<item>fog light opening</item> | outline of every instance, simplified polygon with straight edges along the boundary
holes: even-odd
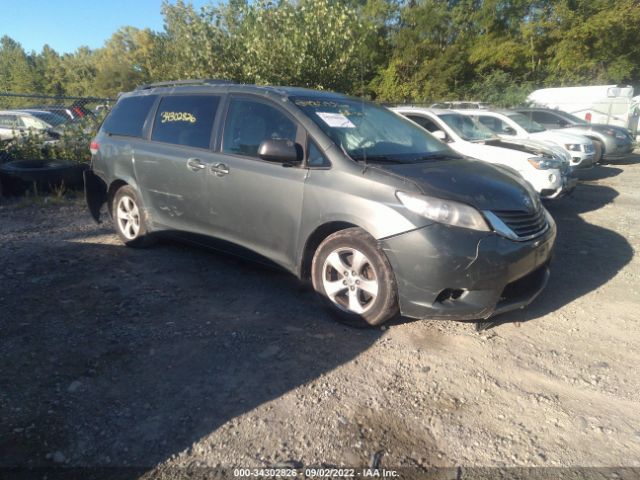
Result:
[[[452,302],[462,297],[466,290],[460,289],[452,289],[448,288],[441,291],[438,295],[436,299],[436,303]]]

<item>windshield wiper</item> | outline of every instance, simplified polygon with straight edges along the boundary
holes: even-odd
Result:
[[[354,160],[359,162],[362,161],[372,162],[389,163],[407,163],[403,161],[395,159],[391,157],[384,155],[366,155],[366,157],[363,155],[353,155],[353,154],[349,156]]]
[[[460,159],[463,157],[454,153],[431,153],[415,159],[411,162],[416,162],[436,160],[451,160]]]

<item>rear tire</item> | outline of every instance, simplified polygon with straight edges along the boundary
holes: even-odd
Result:
[[[386,256],[375,240],[361,228],[349,228],[335,233],[326,238],[317,248],[312,263],[311,275],[314,288],[323,298],[330,310],[342,323],[361,328],[381,325],[397,314],[398,309],[396,281],[390,264]]]
[[[138,248],[144,248],[153,244],[156,240],[149,234],[145,220],[144,210],[140,201],[138,195],[134,189],[128,185],[124,185],[117,190],[114,196],[111,211],[116,230],[121,240],[126,246]]]

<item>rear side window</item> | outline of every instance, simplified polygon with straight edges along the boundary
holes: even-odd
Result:
[[[106,133],[114,135],[119,135],[133,137],[141,137],[144,124],[150,110],[158,96],[145,95],[147,96],[138,96],[126,97],[117,102],[103,123],[101,130]]]
[[[151,140],[155,141],[199,148],[209,148],[214,121],[218,106],[220,102],[220,97],[203,95],[178,95],[163,98],[156,113]]]

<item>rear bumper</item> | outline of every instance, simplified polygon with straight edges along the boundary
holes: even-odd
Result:
[[[97,223],[101,223],[100,216],[100,211],[102,206],[107,200],[107,187],[105,182],[91,170],[87,170],[83,172],[84,180],[84,186],[86,202],[91,215]]]
[[[548,266],[552,255],[556,234],[555,224],[551,223],[550,228],[541,236],[529,242],[515,242],[493,233],[478,232],[435,224],[379,241],[392,266],[396,277],[401,314],[408,317],[418,318],[472,320],[485,319],[497,314],[526,306],[537,297],[546,285],[549,274]]]

